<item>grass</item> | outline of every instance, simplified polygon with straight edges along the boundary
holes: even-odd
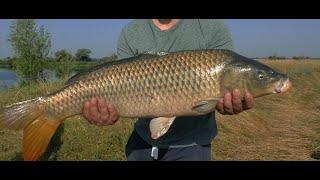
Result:
[[[293,88],[288,93],[266,96],[255,100],[254,108],[248,111],[233,116],[221,115],[217,112],[218,135],[212,142],[213,146],[212,153],[213,160],[313,160],[315,150],[319,153],[320,137],[320,61],[312,60],[287,60],[279,61],[275,60],[269,61],[267,60],[263,62],[279,70],[288,74],[293,84]],[[80,116],[68,119],[60,128],[54,139],[50,148],[42,160],[125,160],[125,146],[133,128],[134,119],[121,119],[113,126],[98,127],[90,124]],[[9,104],[32,98],[59,89],[63,84],[63,80],[49,83],[40,83],[35,87],[13,88],[5,90],[0,93],[0,107]],[[19,132],[2,129],[0,131],[0,160],[22,160],[21,145],[21,140],[22,134]]]

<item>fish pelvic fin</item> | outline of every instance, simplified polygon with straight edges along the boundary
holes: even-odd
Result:
[[[27,161],[35,161],[39,159],[45,152],[49,144],[52,137],[61,123],[62,122],[58,120],[48,119],[44,116],[41,116],[27,126],[25,127],[23,135],[23,152],[24,160]]]
[[[149,124],[152,139],[157,139],[166,133],[169,129],[176,117],[157,117],[159,118],[155,118],[150,121],[150,126]]]

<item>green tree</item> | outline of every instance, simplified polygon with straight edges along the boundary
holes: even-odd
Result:
[[[117,55],[114,53],[110,56],[103,57],[99,59],[100,61],[109,62],[117,60]]]
[[[75,55],[76,60],[81,61],[91,61],[92,59],[90,58],[91,50],[89,49],[81,48],[83,49],[78,49]]]
[[[56,52],[55,53],[55,60],[59,62],[64,61],[71,61],[73,57],[72,56],[71,52],[66,51],[68,50],[63,49],[61,50],[60,50]]]
[[[13,58],[9,57],[7,57],[0,60],[0,67],[3,67],[11,69],[12,67]]]
[[[37,26],[34,20],[27,19],[23,19],[14,21],[10,27],[10,34],[8,39],[12,46],[15,54],[15,57],[13,63],[13,69],[17,72],[20,77],[21,83],[28,83],[37,81],[39,78],[43,78],[42,74],[44,65],[44,61],[47,57],[50,51],[51,43],[50,34],[45,30],[44,26],[38,27]]]
[[[58,77],[61,78],[66,78],[71,74],[74,67],[74,65],[73,58],[71,53],[64,49],[60,50],[55,53],[55,58],[56,62],[54,64],[54,68],[53,68],[56,72]]]

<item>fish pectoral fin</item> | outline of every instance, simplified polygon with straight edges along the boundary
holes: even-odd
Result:
[[[223,99],[221,98],[208,98],[210,99],[202,100],[196,103],[194,107],[192,107],[192,110],[194,110],[201,114],[210,113],[208,112],[214,111],[216,104],[220,99]]]
[[[47,120],[45,117],[41,116],[34,121],[24,128],[23,137],[23,146],[24,160],[30,161],[34,161],[38,160],[45,151],[52,137],[56,131],[61,122],[57,120]]]
[[[157,139],[167,132],[170,127],[175,119],[177,117],[157,117],[159,118],[155,118],[150,121],[150,126],[149,124],[152,139]]]

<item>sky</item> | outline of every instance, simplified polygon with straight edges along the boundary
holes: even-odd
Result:
[[[298,56],[320,57],[320,19],[232,19],[224,19],[231,32],[236,52],[249,57],[264,57],[273,55],[293,57]],[[51,35],[51,43],[52,41],[51,53],[61,49],[67,49],[74,53],[81,48],[89,48],[92,52],[91,57],[95,58],[99,58],[110,55],[116,52],[116,46],[121,30],[127,23],[131,21],[130,19],[41,19],[36,21],[37,25],[44,25]],[[13,55],[13,51],[9,42],[7,41],[9,33],[9,27],[14,20],[10,19],[0,19],[0,58],[8,57]]]

